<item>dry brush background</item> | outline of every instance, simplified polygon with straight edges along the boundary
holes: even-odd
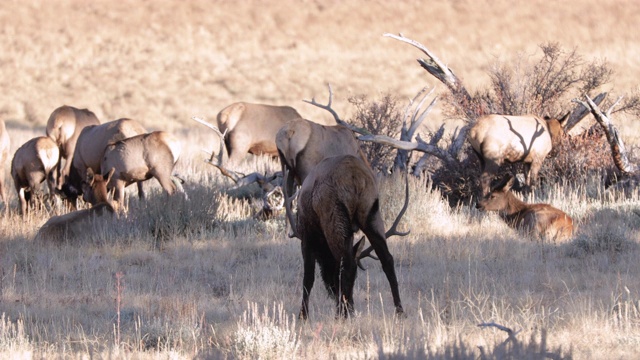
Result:
[[[293,105],[307,118],[329,116],[300,100],[312,98],[325,99],[327,82],[333,84],[335,108],[346,118],[352,113],[347,98],[363,94],[373,98],[385,91],[407,100],[425,85],[439,85],[413,60],[421,54],[411,47],[381,36],[385,32],[401,32],[427,45],[472,89],[486,85],[486,70],[496,61],[537,55],[538,44],[551,41],[570,49],[576,47],[587,58],[606,58],[615,72],[611,89],[622,94],[637,87],[640,76],[640,51],[634,22],[640,17],[640,3],[633,1],[376,1],[52,1],[5,1],[0,9],[0,114],[12,136],[12,151],[32,136],[43,134],[48,115],[60,104],[91,108],[103,122],[125,116],[137,119],[149,128],[175,131],[188,145],[177,170],[186,178],[190,201],[153,192],[145,203],[132,202],[133,215],[105,229],[100,227],[82,243],[41,247],[30,240],[48,215],[42,211],[23,221],[13,213],[0,219],[0,355],[31,357],[173,357],[364,358],[381,356],[418,357],[449,351],[478,357],[477,345],[490,350],[507,338],[503,331],[476,328],[479,322],[492,321],[523,331],[516,337],[525,344],[538,344],[544,328],[549,349],[570,349],[578,358],[636,358],[640,352],[640,269],[637,261],[640,224],[638,194],[622,200],[595,184],[592,188],[547,187],[532,200],[549,202],[573,215],[581,227],[574,241],[559,246],[543,245],[523,239],[494,216],[481,215],[469,206],[450,208],[437,192],[426,191],[427,183],[412,181],[412,203],[404,223],[413,231],[408,238],[390,240],[408,319],[393,320],[388,285],[377,263],[367,261],[368,271],[359,273],[356,291],[357,320],[342,322],[333,320],[333,307],[318,280],[312,296],[311,320],[304,325],[293,320],[299,305],[302,274],[298,240],[287,238],[283,217],[262,223],[251,218],[259,204],[249,190],[227,192],[228,183],[202,162],[201,148],[211,149],[213,135],[188,119],[195,115],[211,120],[220,109],[234,100]],[[393,218],[403,191],[394,178],[382,181],[386,220]],[[116,343],[115,273],[123,272],[119,347]],[[634,118],[615,118],[632,147],[640,135]],[[271,161],[249,160],[245,170],[276,168]],[[430,120],[435,127],[443,121],[437,110]],[[12,208],[17,206],[15,193],[10,191]]]

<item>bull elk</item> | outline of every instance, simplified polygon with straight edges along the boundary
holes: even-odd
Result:
[[[108,189],[115,188],[114,202],[119,203],[123,200],[125,187],[135,182],[141,182],[153,178],[157,179],[164,190],[170,195],[176,191],[177,187],[172,176],[172,172],[182,150],[182,145],[179,140],[169,133],[162,131],[155,131],[150,133],[134,136],[114,143],[107,146],[104,152],[100,167],[103,174],[115,170],[115,175],[109,179]]]
[[[73,156],[78,138],[83,128],[90,125],[99,125],[100,123],[95,114],[87,109],[79,109],[71,106],[63,105],[52,112],[48,120],[46,130],[46,134],[56,142],[60,149],[60,160],[65,159],[64,166],[59,165],[56,180],[58,188],[64,183],[66,178],[69,174],[72,163]]]
[[[26,215],[33,193],[38,192],[38,187],[43,181],[47,180],[50,195],[55,193],[55,174],[59,161],[59,149],[56,143],[50,138],[46,136],[39,136],[28,141],[17,149],[12,160],[11,167],[11,174],[21,205],[21,214]]]
[[[86,175],[86,182],[92,190],[91,193],[96,203],[91,208],[73,211],[63,215],[51,217],[39,230],[34,240],[60,243],[66,240],[75,239],[88,234],[93,228],[93,223],[96,219],[107,216],[112,216],[115,212],[113,206],[108,200],[107,185],[114,172],[113,170],[105,176],[94,174],[93,170],[89,168]]]
[[[297,221],[294,221],[292,213],[288,215],[295,236],[301,239],[304,271],[302,303],[299,316],[303,319],[307,319],[309,311],[308,306],[309,296],[315,280],[315,263],[320,266],[322,278],[330,295],[336,300],[337,316],[347,317],[353,314],[353,290],[359,260],[374,250],[379,258],[390,286],[396,313],[403,314],[393,258],[387,246],[386,239],[392,235],[405,235],[395,230],[408,205],[408,181],[404,206],[390,230],[385,233],[383,221],[381,217],[378,189],[375,178],[370,168],[358,157],[350,155],[325,158],[312,170],[302,184],[298,205]],[[362,230],[371,243],[371,247],[363,251],[364,237],[354,246],[354,231]]]
[[[99,125],[94,125],[86,126],[81,132],[78,138],[76,145],[69,175],[62,187],[63,194],[74,204],[78,196],[83,194],[82,184],[83,186],[84,176],[89,168],[95,173],[100,172],[102,159],[107,146],[121,140],[147,132],[142,125],[136,121],[131,119],[119,119]],[[141,183],[138,183],[138,192],[141,197],[144,195]]]
[[[5,204],[5,209],[8,209],[7,204],[6,197],[5,174],[4,169],[7,162],[9,158],[10,144],[10,140],[9,135],[6,129],[5,122],[2,120],[0,120],[0,196]]]
[[[468,137],[470,144],[480,160],[482,172],[481,179],[482,196],[488,194],[493,177],[504,162],[524,162],[527,168],[526,175],[526,185],[531,186],[535,184],[542,163],[564,132],[561,124],[568,118],[569,113],[560,119],[546,117],[542,119],[531,115],[524,116],[488,115],[479,118],[469,132]]]
[[[548,241],[564,241],[571,238],[573,233],[573,221],[571,217],[562,211],[548,204],[528,204],[517,198],[511,190],[514,181],[514,177],[510,177],[490,191],[491,192],[477,203],[477,208],[486,211],[497,211],[501,217],[509,226]]]

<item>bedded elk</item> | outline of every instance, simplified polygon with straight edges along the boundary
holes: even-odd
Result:
[[[2,120],[0,120],[0,196],[5,204],[5,209],[8,209],[7,204],[6,197],[5,174],[4,169],[7,162],[9,158],[10,144],[10,140],[9,135],[6,129],[5,122]]]
[[[155,131],[150,133],[134,136],[108,145],[105,150],[100,167],[103,174],[115,170],[115,174],[111,178],[107,187],[109,190],[115,187],[114,202],[119,204],[123,201],[125,188],[135,182],[141,182],[153,178],[157,179],[164,190],[170,195],[176,191],[177,187],[172,176],[173,169],[179,158],[182,148],[181,142],[171,134],[163,131]]]
[[[143,126],[135,120],[129,119],[119,119],[99,125],[91,125],[84,128],[78,138],[69,175],[62,187],[62,191],[67,198],[74,206],[78,196],[83,194],[82,186],[84,179],[84,175],[89,167],[95,173],[99,173],[101,169],[101,161],[107,146],[121,140],[147,132]],[[140,197],[144,196],[141,183],[138,183],[138,192]]]
[[[558,140],[564,133],[562,123],[568,118],[569,113],[562,118],[558,119],[545,117],[544,119],[531,115],[524,116],[488,115],[479,118],[476,123],[469,131],[468,138],[471,145],[480,160],[482,173],[481,179],[482,197],[489,192],[491,182],[501,165],[505,162],[513,163],[518,162],[524,162],[527,168],[526,175],[526,186],[533,186],[537,180],[538,173],[544,160]]]
[[[330,295],[336,300],[337,316],[349,317],[353,312],[353,289],[359,260],[375,249],[390,285],[396,314],[403,313],[398,287],[393,258],[387,247],[386,239],[392,235],[404,235],[397,232],[396,228],[408,204],[408,182],[404,206],[390,230],[385,233],[383,221],[381,217],[378,189],[375,178],[370,168],[359,157],[344,155],[324,159],[311,172],[302,184],[298,205],[297,221],[293,220],[293,215],[289,215],[295,236],[301,239],[304,271],[302,304],[299,316],[305,320],[308,316],[308,306],[309,296],[315,280],[315,263],[320,266],[322,279]],[[371,243],[371,247],[363,251],[364,237],[354,246],[353,235],[358,229],[362,230]]]
[[[38,187],[43,181],[47,180],[50,195],[55,193],[55,174],[59,161],[59,149],[56,143],[50,138],[46,136],[40,136],[29,140],[17,149],[12,160],[11,167],[11,173],[21,206],[21,214],[26,215],[29,203],[34,193],[38,191]]]
[[[485,197],[477,203],[477,208],[486,211],[497,211],[501,217],[509,226],[548,241],[563,241],[572,237],[573,231],[573,222],[572,218],[562,211],[548,204],[528,204],[517,198],[511,190],[514,182],[514,177],[509,177],[497,186]]]
[[[35,240],[60,243],[66,240],[73,240],[86,235],[94,231],[94,223],[96,219],[115,214],[113,206],[108,200],[107,185],[114,172],[112,171],[105,176],[96,174],[89,168],[86,175],[86,182],[92,189],[91,193],[95,204],[91,208],[73,211],[66,214],[52,217],[41,227],[36,235]]]
[[[65,159],[64,166],[59,165],[56,181],[58,187],[61,187],[69,173],[72,164],[72,160],[78,137],[84,127],[91,125],[99,125],[100,123],[95,114],[87,109],[79,109],[71,106],[63,105],[52,112],[48,120],[46,130],[46,134],[56,142],[60,149],[60,162]]]

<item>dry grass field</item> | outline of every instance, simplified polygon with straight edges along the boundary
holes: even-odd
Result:
[[[479,358],[483,352],[499,359],[507,334],[495,328],[479,328],[478,323],[494,322],[518,331],[515,342],[506,346],[539,359],[545,351],[581,358],[633,359],[640,356],[640,199],[637,192],[627,197],[605,190],[598,178],[579,188],[559,184],[547,185],[526,201],[547,202],[566,211],[579,224],[574,240],[563,244],[544,244],[524,238],[494,215],[481,213],[469,205],[452,208],[425,180],[411,179],[411,203],[401,227],[412,230],[410,236],[388,240],[395,261],[406,318],[394,319],[388,283],[378,263],[368,259],[355,284],[355,319],[334,320],[334,307],[317,277],[307,323],[296,319],[301,297],[302,263],[298,239],[288,239],[283,215],[264,222],[252,218],[261,205],[256,187],[230,191],[230,183],[204,162],[201,149],[212,149],[213,134],[189,119],[196,115],[212,121],[221,108],[236,101],[292,105],[306,118],[330,116],[300,100],[314,97],[324,102],[327,82],[334,86],[334,108],[346,119],[353,113],[347,98],[361,94],[374,98],[385,92],[407,100],[425,85],[446,89],[417,65],[418,50],[380,35],[400,32],[425,44],[453,69],[471,91],[487,85],[487,69],[497,61],[539,56],[539,44],[552,41],[582,54],[585,59],[607,59],[615,73],[606,90],[622,95],[637,88],[640,77],[640,48],[636,28],[640,13],[640,1],[340,1],[284,0],[196,1],[164,0],[154,1],[8,0],[0,8],[0,116],[11,134],[12,152],[30,138],[43,134],[49,113],[62,104],[92,109],[102,122],[123,117],[139,119],[147,128],[173,131],[187,145],[176,171],[184,177],[188,200],[181,195],[167,197],[152,179],[146,201],[129,198],[129,216],[95,225],[93,232],[82,239],[60,245],[33,242],[39,226],[60,209],[39,209],[23,219],[17,214],[18,202],[6,165],[3,175],[10,186],[9,199],[0,218],[0,358],[293,358],[314,359],[357,358]],[[397,177],[379,178],[385,222],[389,225],[402,203],[403,184]],[[629,146],[640,145],[637,118],[615,117]],[[279,164],[269,160],[251,158],[241,166],[244,171],[276,170]],[[438,126],[444,120],[436,109],[427,126]]]

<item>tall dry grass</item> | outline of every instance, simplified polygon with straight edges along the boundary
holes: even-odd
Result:
[[[302,103],[299,99],[326,96],[325,82],[331,82],[336,93],[335,107],[346,119],[351,110],[346,99],[361,94],[374,98],[382,91],[408,98],[431,80],[415,63],[416,50],[380,37],[383,32],[403,32],[432,48],[471,88],[486,85],[486,70],[495,60],[532,54],[542,42],[554,41],[594,57],[607,57],[615,71],[613,88],[621,93],[634,87],[640,71],[634,28],[640,9],[637,2],[455,1],[420,2],[302,1],[189,1],[119,2],[67,0],[45,1],[10,1],[0,6],[1,41],[0,117],[8,123],[13,150],[29,138],[43,134],[48,113],[63,103],[92,109],[104,121],[126,116],[139,119],[149,128],[173,130],[188,146],[176,169],[185,179],[189,201],[180,196],[166,197],[152,180],[147,201],[129,200],[130,214],[77,241],[56,246],[32,241],[39,226],[57,210],[37,210],[24,220],[16,214],[17,196],[10,190],[9,213],[0,218],[0,358],[382,358],[477,358],[482,352],[499,357],[506,350],[520,359],[547,351],[582,358],[637,358],[640,353],[638,243],[640,203],[637,193],[627,197],[605,190],[598,180],[577,188],[559,184],[541,189],[526,200],[548,202],[572,215],[579,227],[574,240],[564,244],[535,243],[505,225],[497,216],[480,213],[467,204],[452,208],[427,182],[411,180],[411,204],[403,226],[413,231],[408,237],[389,239],[407,319],[394,319],[387,281],[377,262],[366,260],[355,286],[356,319],[336,322],[333,305],[318,280],[311,297],[310,320],[304,324],[295,318],[300,303],[302,266],[298,239],[288,239],[283,216],[262,223],[252,218],[261,205],[255,188],[232,191],[229,183],[203,162],[202,148],[213,149],[213,136],[188,120],[193,114],[212,120],[219,108],[237,100],[294,105],[307,118],[327,115]],[[388,224],[400,208],[403,189],[397,178],[380,178],[384,218]],[[476,327],[480,322],[495,322],[516,330],[518,343],[507,350],[501,346],[508,336],[503,331]],[[276,163],[249,159],[242,171],[277,169]],[[619,124],[632,140],[639,134],[636,123],[627,118]],[[122,273],[120,293],[116,288],[117,273]]]

